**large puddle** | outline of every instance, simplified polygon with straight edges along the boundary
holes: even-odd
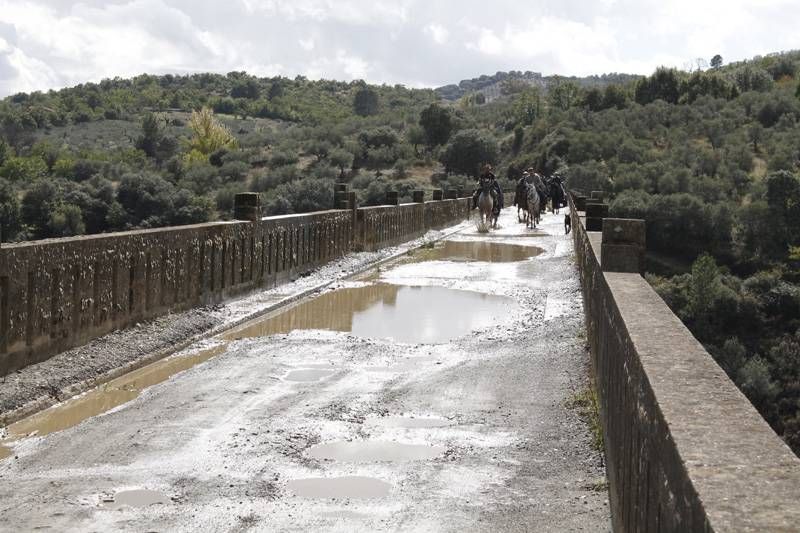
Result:
[[[441,446],[437,446],[380,441],[340,441],[320,444],[310,447],[307,453],[310,457],[321,460],[331,460],[356,463],[369,462],[400,462],[433,459],[443,454],[446,449]]]
[[[378,498],[387,496],[391,488],[390,484],[374,478],[358,476],[348,476],[333,478],[310,478],[287,481],[287,488],[297,496],[305,498],[342,498],[363,499]]]
[[[416,343],[443,343],[465,335],[474,330],[488,327],[514,314],[515,303],[510,298],[482,293],[431,286],[417,287],[378,283],[362,287],[340,289],[326,293],[257,322],[230,335],[235,339],[266,336],[300,330],[316,329],[349,332],[364,338],[390,338],[397,342]]]
[[[32,434],[42,436],[72,427],[89,418],[106,412],[136,398],[144,389],[164,381],[175,374],[192,367],[225,351],[226,345],[222,344],[212,348],[188,355],[165,359],[154,363],[115,379],[102,386],[8,426],[7,443]],[[0,459],[2,459],[5,448],[0,444]]]
[[[490,262],[497,263],[522,261],[539,255],[545,251],[539,247],[484,241],[453,241],[449,240],[444,242],[442,246],[437,246],[433,248],[419,251],[414,254],[415,259],[419,261],[444,260],[464,262],[469,261]]]

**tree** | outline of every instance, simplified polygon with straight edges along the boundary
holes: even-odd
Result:
[[[716,70],[720,68],[721,67],[723,63],[723,59],[721,55],[717,54],[712,57],[710,64],[711,68]]]
[[[425,132],[421,126],[415,124],[410,126],[407,130],[406,135],[406,139],[413,148],[415,155],[419,156],[419,149],[418,147],[426,142],[426,136]]]
[[[65,237],[85,234],[86,229],[82,217],[82,213],[81,208],[73,204],[59,204],[50,214],[48,225],[49,235],[53,237]]]
[[[236,98],[242,98],[254,100],[258,99],[260,92],[260,88],[257,81],[251,77],[245,80],[240,80],[236,82],[231,90],[231,97]]]
[[[306,178],[277,186],[275,190],[273,199],[266,204],[266,212],[271,215],[276,215],[294,213],[302,213],[330,209],[333,204],[333,181],[321,179]]]
[[[5,242],[11,241],[16,235],[21,227],[20,212],[19,203],[16,192],[11,184],[4,179],[0,179],[0,241]]]
[[[787,171],[778,171],[766,177],[766,201],[772,213],[773,231],[771,242],[775,257],[782,258],[788,254],[789,246],[798,242],[800,229],[800,179]]]
[[[678,74],[676,70],[663,67],[659,67],[652,76],[642,78],[636,83],[634,91],[634,98],[638,104],[645,105],[659,99],[672,104],[677,104],[680,95],[679,86],[680,84]]]
[[[596,87],[592,87],[584,93],[583,100],[583,105],[587,107],[591,111],[595,112],[599,111],[603,109],[603,94],[601,90]]]
[[[420,115],[419,124],[423,128],[428,146],[436,146],[445,144],[448,141],[453,130],[453,123],[450,111],[434,103],[425,108]]]
[[[353,107],[355,113],[361,116],[369,116],[377,114],[379,106],[379,98],[377,92],[373,89],[365,85],[356,91],[354,98]]]
[[[689,310],[697,325],[697,329],[705,333],[705,328],[708,328],[713,301],[719,285],[719,274],[717,266],[713,258],[704,252],[692,265],[692,273],[690,291]]]
[[[233,149],[237,147],[238,143],[233,135],[228,128],[219,122],[214,116],[213,111],[207,107],[203,107],[200,111],[193,111],[190,120],[190,127],[193,133],[193,136],[190,142],[191,153],[199,154],[201,159],[207,160],[208,156],[212,153],[223,148],[228,149]]]
[[[329,163],[340,170],[339,179],[344,179],[347,169],[351,168],[354,158],[353,154],[350,152],[341,148],[335,148],[329,153],[328,157]]]
[[[574,82],[568,81],[561,81],[559,78],[554,86],[550,88],[548,95],[549,102],[551,106],[566,111],[577,102],[580,89]]]
[[[443,151],[441,161],[447,173],[458,173],[477,177],[483,164],[495,164],[498,158],[498,149],[497,142],[486,134],[478,130],[473,129],[461,131],[455,134]]]
[[[541,92],[538,87],[526,85],[526,88],[518,94],[514,101],[513,113],[517,121],[525,125],[531,125],[535,120],[541,116],[542,112],[542,103]]]
[[[136,148],[142,150],[149,157],[153,158],[159,166],[165,161],[173,156],[178,148],[178,142],[174,137],[166,136],[163,131],[159,117],[153,113],[147,113],[142,120],[142,134],[136,140],[134,144]]]
[[[623,109],[626,107],[628,98],[625,91],[621,86],[614,84],[606,86],[603,99],[603,108],[608,109],[612,108]]]
[[[60,193],[54,183],[50,180],[39,180],[26,192],[22,200],[21,213],[23,223],[29,226],[34,237],[37,238],[45,238],[50,236],[49,224],[51,215],[59,205],[60,201]]]

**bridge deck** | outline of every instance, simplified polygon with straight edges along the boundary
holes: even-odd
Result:
[[[442,260],[433,250],[382,268],[379,274],[343,286],[354,293],[378,280],[385,285],[366,302],[322,295],[319,305],[330,305],[322,314],[300,305],[290,314],[242,331],[256,337],[232,340],[242,332],[192,350],[214,347],[218,355],[146,390],[123,406],[60,431],[14,443],[14,457],[0,461],[0,530],[27,530],[46,525],[55,530],[322,530],[495,531],[608,530],[610,523],[601,453],[592,448],[588,427],[568,403],[587,383],[588,368],[580,291],[570,238],[563,235],[563,216],[546,215],[540,232],[526,232],[508,209],[500,220],[503,228],[485,237],[469,229],[452,238],[458,241],[489,241],[541,247],[543,254],[514,262],[465,262]],[[403,293],[397,286],[437,287],[404,330],[412,342],[359,338],[358,333],[400,319],[401,299],[420,299],[413,288]],[[477,326],[479,331],[436,344],[414,343],[467,329]],[[287,330],[303,322],[340,331],[302,330],[265,337],[256,335]],[[457,293],[466,303],[453,309],[449,290],[486,292],[496,298]],[[136,386],[130,383],[96,396],[98,402]],[[374,498],[311,498],[315,491],[324,495],[379,496]],[[151,506],[119,505],[126,496],[137,504],[160,501]],[[467,307],[487,309],[482,317]],[[372,311],[378,322],[364,322]]]

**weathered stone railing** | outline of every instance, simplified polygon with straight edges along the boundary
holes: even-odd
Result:
[[[576,203],[586,205],[586,198],[570,198],[575,247],[583,288],[587,328],[603,428],[614,530],[622,532],[643,531],[697,532],[720,531],[799,531],[800,527],[800,460],[790,451],[706,351],[636,270],[641,267],[643,229],[635,221],[601,220],[602,232],[587,231],[585,212],[576,210]],[[604,208],[593,208],[593,213],[608,213]]]
[[[468,217],[468,200],[462,199],[369,208],[332,210],[308,214],[260,218],[257,206],[240,206],[236,215],[253,221],[224,222],[12,244],[0,247],[0,377],[99,336],[169,312],[183,310],[221,300],[229,296],[280,283],[356,249],[374,250],[417,237],[429,229],[456,223]]]

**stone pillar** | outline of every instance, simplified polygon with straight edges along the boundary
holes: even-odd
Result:
[[[579,211],[586,211],[587,199],[584,195],[575,195],[573,198],[575,205],[576,209]]]
[[[452,199],[453,200],[458,198],[458,190],[454,189],[448,189],[445,194],[445,199],[451,200]]]
[[[357,209],[358,205],[357,204],[357,196],[355,191],[351,191],[347,193],[347,197],[348,207],[349,209],[353,210]]]
[[[605,197],[605,193],[601,190],[595,190],[590,192],[590,200],[595,201],[598,203],[602,203]]]
[[[386,199],[385,203],[389,205],[395,205],[393,206],[399,205],[399,193],[396,191],[387,191],[386,194]]]
[[[439,189],[435,189],[437,190],[433,190],[432,197],[433,201],[439,201],[443,200],[444,195],[443,190]]]
[[[602,270],[608,272],[622,272],[643,273],[645,265],[646,235],[646,228],[645,221],[640,219],[628,219],[606,218],[603,222],[601,252],[601,262]]]
[[[237,193],[234,198],[234,219],[255,222],[259,221],[261,218],[261,207],[260,196],[258,193],[250,192],[244,193]]]
[[[415,190],[412,192],[413,202],[416,203],[424,203],[425,199],[425,191],[423,190]]]
[[[603,204],[590,202],[586,202],[586,231],[603,231],[603,219],[608,216],[608,204]]]
[[[334,209],[350,209],[349,201],[349,197],[348,188],[347,184],[341,183],[336,183],[334,187]]]

